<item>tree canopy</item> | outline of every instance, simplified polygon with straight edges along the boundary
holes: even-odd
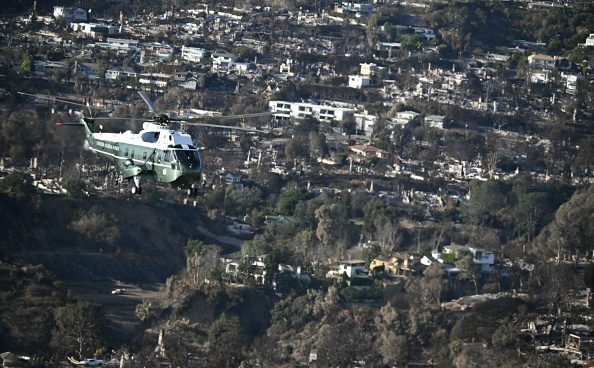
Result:
[[[104,316],[101,305],[84,300],[60,308],[56,313],[56,326],[52,332],[51,346],[55,349],[65,354],[75,352],[78,359],[84,359],[90,356],[94,356],[95,351],[103,345],[103,338]]]

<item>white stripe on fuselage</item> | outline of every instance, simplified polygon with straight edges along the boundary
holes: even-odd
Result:
[[[140,149],[144,148],[154,151],[150,153],[153,155],[155,149],[160,149],[164,150],[171,149],[171,147],[164,146],[163,144],[158,144],[143,142],[147,145],[139,145],[135,142],[120,141],[107,139],[109,140],[98,139],[96,136],[100,134],[94,133],[94,137],[96,142],[100,142],[104,145],[110,144],[110,145],[119,147],[117,149],[119,152],[120,147],[116,145],[120,143],[129,144],[136,147]],[[159,163],[141,159],[131,158],[126,156],[120,155],[105,151],[101,149],[90,146],[91,150],[98,153],[118,159],[131,159],[135,164],[139,163],[144,164],[151,163],[153,166],[167,168],[173,170],[170,163]],[[108,133],[106,134],[101,134],[101,138],[105,138],[104,136],[108,134],[116,136],[120,135],[116,133]]]

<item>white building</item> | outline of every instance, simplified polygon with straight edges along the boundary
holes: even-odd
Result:
[[[562,79],[564,79],[566,83],[566,92],[574,94],[577,90],[578,81],[586,79],[585,78],[585,76],[581,75],[572,74],[564,73],[562,71],[561,75]]]
[[[417,27],[413,27],[414,33],[422,35],[426,40],[427,41],[431,41],[431,40],[436,38],[436,36],[433,30],[428,28]]]
[[[107,42],[103,43],[96,43],[96,45],[100,47],[113,49],[117,50],[136,51],[140,50],[139,46],[138,48],[139,41],[130,39],[107,38]]]
[[[389,125],[393,125],[394,126],[398,125],[402,126],[407,124],[413,119],[419,115],[419,113],[412,111],[404,111],[400,112],[397,112],[395,116],[388,122]]]
[[[374,63],[361,63],[360,66],[361,66],[360,73],[361,75],[370,77],[371,76],[375,74],[382,74],[385,70],[385,68],[379,66]]]
[[[64,62],[50,61],[39,61],[35,60],[34,63],[34,71],[35,75],[44,76],[48,75],[56,71],[65,70],[66,66]]]
[[[86,75],[89,79],[93,79],[97,78],[97,74],[99,73],[99,65],[95,63],[91,63],[81,62],[76,61],[74,65],[73,65],[71,69],[72,75],[76,75],[77,74],[82,75]]]
[[[221,67],[230,67],[230,64],[234,63],[237,61],[237,57],[235,55],[226,53],[213,53],[211,56],[214,65]]]
[[[372,133],[376,122],[379,116],[368,114],[367,110],[362,113],[354,113],[353,115],[355,119],[356,125],[356,129],[365,135],[369,137]]]
[[[70,25],[74,32],[79,32],[90,37],[94,38],[99,35],[106,34],[116,34],[116,27],[107,25],[100,23],[71,23]]]
[[[202,48],[190,47],[182,46],[182,59],[187,60],[193,62],[199,62],[206,56],[207,52],[206,50]]]
[[[364,17],[369,17],[373,14],[374,6],[369,4],[365,4],[348,2],[344,2],[335,5],[335,12],[344,14],[349,16],[353,16],[357,18]]]
[[[116,66],[116,67],[108,69],[105,74],[105,79],[110,80],[116,80],[130,78],[135,78],[139,74],[133,68],[129,67],[122,67]]]
[[[556,9],[563,9],[563,5],[558,4],[553,2],[547,3],[549,2],[530,2],[527,4],[527,8],[530,9],[542,11],[550,11]]]
[[[473,256],[473,263],[481,266],[481,272],[491,272],[494,270],[495,260],[495,255],[493,252],[485,251],[483,249],[468,247]]]
[[[397,42],[378,42],[377,47],[378,50],[383,51],[400,50],[401,48],[401,43]]]
[[[538,84],[545,84],[549,83],[551,79],[550,77],[551,71],[549,70],[543,70],[539,71],[533,71],[529,72],[529,76],[530,82]]]
[[[510,59],[510,55],[499,54],[495,53],[485,53],[487,54],[483,54],[483,56],[486,60],[490,61],[499,62],[506,62]]]
[[[360,89],[364,86],[372,84],[371,83],[372,79],[366,76],[354,75],[349,75],[349,79],[348,86],[352,88]]]
[[[172,77],[172,75],[160,73],[141,73],[143,74],[139,74],[139,82],[143,84],[154,84],[160,87],[164,87],[168,85]]]
[[[323,105],[301,102],[273,101],[269,101],[269,110],[272,111],[276,119],[295,118],[299,119],[309,116],[316,118],[321,121],[327,121],[334,120],[341,121],[345,119],[354,109],[347,104],[336,102]]]
[[[349,260],[339,262],[338,266],[332,266],[327,275],[328,278],[340,276],[344,273],[347,277],[360,276],[366,277],[368,276],[365,272],[365,267],[366,261],[362,260]]]
[[[171,59],[175,51],[174,47],[168,44],[157,42],[153,42],[144,45],[144,50],[149,53],[156,56],[161,60],[166,59]]]
[[[435,128],[444,129],[444,126],[445,116],[437,115],[426,115],[424,121],[426,127],[431,127]]]
[[[230,68],[242,71],[247,71],[252,64],[248,62],[233,62],[235,63],[230,63],[229,66]]]
[[[84,9],[77,8],[58,6],[54,6],[54,11],[53,16],[57,19],[61,17],[65,19],[70,22],[87,21],[87,13]]]
[[[586,46],[594,46],[594,34],[590,34],[586,40],[585,45]]]

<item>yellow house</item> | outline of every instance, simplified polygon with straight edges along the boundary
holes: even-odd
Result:
[[[384,257],[379,257],[371,261],[370,266],[370,270],[374,270],[375,268],[383,266],[386,273],[399,276],[412,276],[420,274],[423,268],[418,257],[411,255],[395,252],[388,260]]]

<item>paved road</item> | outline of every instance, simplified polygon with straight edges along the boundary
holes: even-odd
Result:
[[[118,284],[116,281],[106,281],[64,280],[64,287],[73,290],[77,298],[82,299],[101,304],[104,310],[106,319],[108,319],[107,334],[110,341],[119,342],[123,342],[128,340],[134,335],[134,327],[140,321],[135,315],[136,306],[146,300],[152,303],[154,309],[161,300],[161,293],[162,287],[154,286],[140,288],[136,286]],[[120,289],[124,292],[118,295],[110,293],[116,289]]]

